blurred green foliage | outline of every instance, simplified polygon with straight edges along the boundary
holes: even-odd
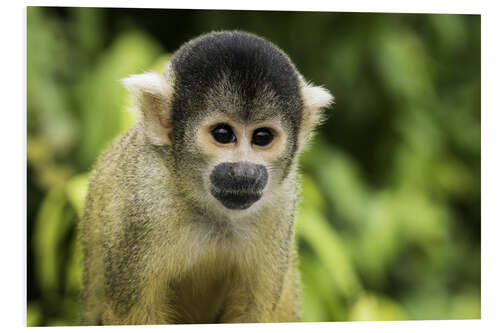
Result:
[[[127,111],[127,95],[118,80],[130,74],[151,70],[161,71],[170,53],[190,38],[210,30],[233,29],[247,30],[268,38],[286,51],[307,78],[324,85],[335,94],[336,102],[312,146],[301,159],[302,199],[297,216],[297,230],[305,321],[439,319],[480,318],[480,17],[476,15],[382,14],[287,12],[58,8],[29,7],[27,11],[28,181],[27,197],[28,263],[28,326],[49,325],[78,325],[79,310],[78,296],[81,285],[81,252],[77,238],[77,224],[82,208],[88,174],[100,151],[134,121]]]

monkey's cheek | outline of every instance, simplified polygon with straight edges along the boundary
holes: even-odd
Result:
[[[212,187],[211,193],[223,206],[229,209],[236,210],[245,210],[251,206],[261,198],[262,193],[253,192],[241,193],[236,193],[223,191],[213,188]]]

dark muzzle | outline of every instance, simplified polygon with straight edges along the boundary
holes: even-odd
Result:
[[[229,163],[225,162],[217,165],[212,171],[210,178],[212,186],[211,191],[212,195],[220,201],[226,208],[233,209],[245,209],[249,207],[254,203],[261,198],[264,189],[268,180],[268,174],[266,168],[262,165],[246,162]]]

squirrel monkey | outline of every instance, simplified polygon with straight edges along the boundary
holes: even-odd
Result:
[[[82,296],[82,318],[85,325],[204,323],[286,322],[300,321],[301,313],[298,297],[298,274],[295,266],[294,219],[297,197],[297,160],[321,117],[321,109],[329,105],[333,98],[326,89],[306,83],[286,54],[266,40],[246,32],[213,32],[185,43],[170,59],[163,74],[147,73],[131,76],[121,81],[130,93],[141,116],[134,126],[116,140],[100,157],[91,177],[81,228],[81,239],[84,251],[84,284]]]

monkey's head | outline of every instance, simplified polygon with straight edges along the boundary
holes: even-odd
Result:
[[[187,198],[205,209],[212,207],[221,210],[245,210],[263,201],[263,196],[278,197],[286,181],[294,179],[297,157],[309,140],[313,129],[320,122],[322,108],[330,104],[332,98],[327,90],[306,83],[285,53],[269,42],[252,34],[240,32],[218,32],[201,36],[183,45],[171,58],[163,75],[151,73],[134,75],[122,81],[132,94],[141,113],[144,133],[151,145],[164,147],[156,150],[164,153],[168,169],[177,181],[178,190]]]

